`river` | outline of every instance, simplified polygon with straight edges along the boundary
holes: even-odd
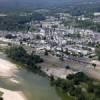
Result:
[[[12,78],[10,77],[1,77],[0,75],[0,87],[6,89],[14,91],[22,91],[27,99],[27,100],[67,100],[67,98],[65,99],[64,96],[60,96],[58,91],[53,87],[50,84],[50,82],[47,77],[44,77],[34,73],[32,73],[23,69],[21,69],[17,71],[14,76],[11,77],[13,78],[19,82],[20,83],[13,83],[10,79]],[[6,58],[3,54],[0,54],[0,58],[8,60]]]

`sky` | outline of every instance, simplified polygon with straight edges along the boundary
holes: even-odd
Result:
[[[100,0],[0,0],[0,9],[2,7],[6,7],[4,8],[9,7],[13,7],[11,8],[16,7],[36,7],[34,6],[38,7],[42,6],[40,7],[51,6],[56,6],[66,4],[74,4],[76,2],[77,3],[90,2],[88,1],[92,2],[90,1],[99,2],[100,2]]]

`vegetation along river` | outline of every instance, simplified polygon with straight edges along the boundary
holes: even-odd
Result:
[[[12,77],[19,82],[19,84],[15,83],[12,82],[9,77],[1,77],[0,75],[0,88],[2,88],[14,91],[22,91],[26,97],[27,99],[28,100],[67,100],[67,97],[63,96],[65,95],[61,93],[56,89],[50,85],[50,82],[47,77],[44,77],[34,73],[32,73],[23,69],[18,70],[15,74],[16,75]],[[0,54],[0,58],[5,59],[7,60],[5,56],[3,55],[5,54]],[[70,100],[69,97],[68,100]]]

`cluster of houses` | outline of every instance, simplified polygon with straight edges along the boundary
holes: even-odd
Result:
[[[90,44],[100,42],[99,38],[97,37],[100,37],[100,34],[92,31],[93,30],[79,29],[81,28],[67,27],[67,26],[65,27],[62,23],[62,19],[67,18],[65,17],[69,18],[71,16],[67,14],[66,15],[60,14],[59,13],[59,18],[55,18],[54,16],[48,16],[47,15],[46,20],[38,22],[31,22],[30,26],[37,28],[37,30],[32,32],[28,31],[29,32],[16,32],[0,31],[0,40],[10,42],[10,43],[23,44],[27,46],[31,46],[31,47],[36,49],[37,50],[42,52],[42,51],[46,50],[51,51],[54,55],[61,56],[62,54],[63,53],[67,55],[80,56],[85,57],[89,57],[89,55],[94,54],[95,54],[95,46],[90,46],[87,44],[92,43]]]

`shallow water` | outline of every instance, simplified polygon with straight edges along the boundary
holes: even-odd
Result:
[[[59,96],[57,94],[54,88],[50,86],[48,79],[43,77],[36,74],[34,74],[24,70],[25,71],[20,70],[18,73],[17,72],[15,77],[5,77],[7,78],[3,77],[0,77],[0,87],[10,90],[15,91],[23,91],[24,95],[26,96],[27,100],[61,100]],[[18,83],[14,83],[9,79],[13,79],[12,78],[20,82],[17,84]]]
[[[60,96],[55,88],[51,86],[49,81],[47,77],[44,77],[34,73],[32,73],[23,69],[19,69],[19,71],[15,73],[15,76],[9,77],[0,77],[0,87],[3,88],[14,91],[18,91],[18,90],[23,92],[27,99],[28,100],[67,100],[67,97],[66,99],[62,99],[61,96]],[[16,80],[20,83],[14,83],[9,79],[12,79],[12,77],[15,81]],[[2,54],[0,54],[0,57],[4,59],[7,58]]]
[[[59,96],[57,94],[54,88],[50,86],[50,84],[47,78],[40,76],[36,74],[31,73],[26,71],[22,71],[24,72],[19,73],[21,72],[17,73],[18,77],[16,77],[20,79],[19,80],[21,83],[21,88],[23,91],[25,95],[28,99],[29,100],[61,100]]]

